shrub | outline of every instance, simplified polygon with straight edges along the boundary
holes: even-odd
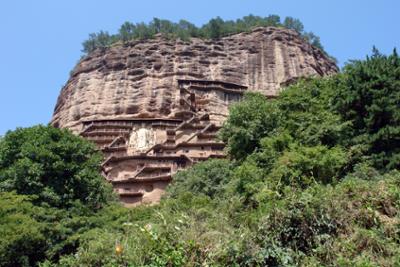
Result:
[[[168,188],[169,196],[176,198],[178,196],[188,192],[198,195],[203,194],[212,198],[223,196],[225,193],[225,187],[229,180],[233,168],[231,163],[226,160],[211,160],[197,164],[188,170],[181,171],[174,175],[173,183]]]
[[[331,184],[335,182],[341,177],[341,173],[348,160],[346,153],[342,148],[338,147],[328,148],[324,146],[318,146],[310,147],[293,145],[278,158],[272,169],[270,176],[272,180],[282,185],[290,185],[296,187],[304,188],[314,183]]]

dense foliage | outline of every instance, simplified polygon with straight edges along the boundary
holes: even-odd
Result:
[[[340,183],[335,186],[314,184],[303,190],[287,190],[283,193],[265,192],[269,197],[256,208],[243,208],[241,194],[231,193],[210,198],[196,192],[186,192],[174,198],[165,199],[158,207],[141,207],[133,210],[117,209],[112,213],[108,210],[101,219],[112,217],[108,224],[101,227],[96,227],[80,235],[80,245],[77,252],[71,255],[62,257],[56,265],[48,261],[42,266],[246,266],[396,266],[400,259],[399,230],[400,172],[395,172],[382,176],[378,174],[372,177],[367,169],[362,169],[350,174]],[[118,245],[124,249],[121,254],[115,253]],[[368,174],[369,180],[362,179]]]
[[[0,240],[0,266],[26,266],[38,264],[43,267],[60,266],[290,266],[398,266],[400,259],[400,173],[396,159],[399,149],[399,57],[395,52],[388,57],[375,52],[368,60],[351,62],[342,73],[333,77],[302,80],[286,89],[277,99],[269,100],[259,94],[247,94],[244,100],[231,107],[229,116],[219,136],[226,142],[229,159],[203,162],[177,174],[165,197],[159,205],[127,209],[112,203],[95,210],[77,202],[65,209],[57,209],[37,202],[40,191],[27,197],[23,191],[0,193],[0,233],[5,238]],[[31,154],[7,152],[12,154],[3,166],[14,166],[15,159],[31,158]],[[15,149],[6,142],[13,133],[8,133],[0,143],[0,151]],[[36,128],[46,133],[46,128]],[[27,142],[21,134],[22,143]]]
[[[19,194],[36,196],[35,202],[44,203],[57,207],[68,207],[75,201],[79,201],[93,208],[106,202],[110,192],[110,187],[99,173],[99,165],[102,158],[93,145],[65,130],[61,130],[48,126],[36,126],[31,128],[19,129],[7,133],[0,141],[0,192],[9,191],[15,191]]]
[[[265,17],[250,15],[236,20],[224,20],[219,17],[211,19],[209,22],[199,27],[185,20],[181,20],[176,23],[167,20],[155,18],[149,23],[137,23],[125,22],[120,28],[117,34],[110,34],[104,31],[97,33],[93,33],[89,35],[89,39],[83,42],[83,53],[89,53],[98,48],[106,48],[117,42],[127,43],[132,40],[153,38],[157,34],[161,34],[168,38],[179,38],[185,41],[191,37],[195,37],[209,39],[215,39],[237,33],[249,31],[256,27],[266,27],[271,26],[288,28],[296,31],[308,42],[324,51],[323,47],[318,36],[311,32],[305,32],[304,27],[301,21],[291,17],[287,17],[282,21],[278,15],[272,15]]]
[[[1,193],[0,198],[0,236],[0,260],[2,266],[6,265],[11,266],[30,266],[45,257],[46,243],[46,239],[43,232],[43,225],[34,217],[43,210],[41,208],[33,206],[28,200],[30,199],[25,196],[19,196],[13,193]]]
[[[395,49],[392,55],[388,56],[382,55],[375,48],[372,56],[363,61],[354,61],[345,67],[341,86],[337,87],[339,91],[334,100],[335,104],[335,109],[342,115],[343,119],[352,123],[352,134],[348,144],[360,146],[372,163],[379,168],[391,169],[400,167],[400,68],[400,58]]]
[[[37,126],[29,128],[22,128],[8,132],[0,141],[0,266],[34,266],[46,258],[55,260],[61,255],[73,252],[78,246],[77,240],[80,233],[86,231],[97,224],[105,223],[90,220],[102,206],[108,205],[114,198],[110,186],[99,173],[99,165],[102,157],[95,149],[94,145],[74,135],[70,131],[57,129],[49,126]]]

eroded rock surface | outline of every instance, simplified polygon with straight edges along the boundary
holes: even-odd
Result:
[[[62,90],[57,102],[52,121],[53,125],[79,130],[82,120],[141,117],[170,117],[174,115],[178,101],[177,79],[215,80],[244,85],[251,91],[260,91],[266,95],[276,95],[283,84],[293,81],[299,77],[328,75],[337,72],[337,66],[318,49],[313,47],[303,40],[294,31],[269,27],[256,29],[249,33],[237,34],[217,40],[204,40],[193,38],[189,43],[178,40],[167,40],[161,37],[151,40],[138,41],[127,45],[116,46],[102,51],[98,50],[81,60],[73,71],[70,79]]]

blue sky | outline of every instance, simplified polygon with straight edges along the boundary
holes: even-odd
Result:
[[[307,31],[312,31],[320,36],[325,49],[339,60],[341,67],[348,59],[360,59],[369,54],[373,45],[385,53],[390,53],[394,47],[400,48],[400,21],[399,16],[400,0],[325,0],[193,0],[108,0],[0,0],[0,135],[17,127],[26,127],[41,123],[46,124],[50,120],[57,97],[62,86],[68,79],[69,72],[80,58],[81,42],[86,39],[89,33],[104,30],[114,33],[124,21],[136,22],[149,21],[154,17],[169,19],[175,21],[185,19],[199,25],[218,15],[224,19],[234,19],[250,14],[264,16],[274,14],[299,18],[304,24]]]

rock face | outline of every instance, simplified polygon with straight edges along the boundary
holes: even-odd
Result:
[[[223,157],[223,144],[215,140],[215,135],[227,115],[229,104],[240,99],[244,91],[258,91],[269,97],[277,96],[282,86],[290,83],[301,77],[330,75],[338,71],[337,66],[318,49],[308,44],[294,31],[269,27],[256,29],[251,32],[238,34],[216,40],[203,40],[194,38],[187,42],[166,39],[161,37],[151,40],[140,41],[96,51],[82,59],[73,71],[70,79],[62,90],[57,102],[52,120],[54,126],[68,128],[95,142],[102,150],[107,158],[103,165],[103,171],[106,178],[112,182],[122,201],[128,205],[158,201],[172,174],[180,169],[211,157]]]

